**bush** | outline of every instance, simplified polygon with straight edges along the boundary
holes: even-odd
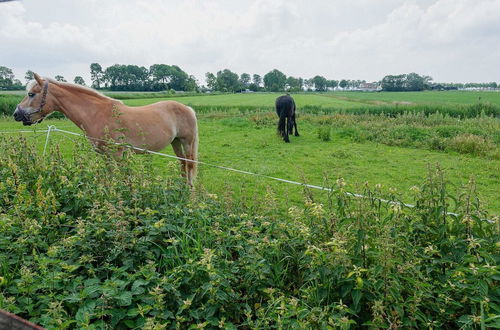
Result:
[[[495,149],[495,145],[491,141],[480,136],[475,135],[471,134],[463,134],[454,137],[448,141],[447,148],[450,150],[456,151],[460,153],[468,153],[478,155],[485,155],[489,152]]]
[[[317,131],[317,135],[319,139],[325,142],[327,142],[331,140],[331,129],[329,126],[323,125],[319,127]]]
[[[57,150],[42,158],[28,141],[0,138],[0,307],[48,328],[237,328],[390,328],[440,328],[447,329],[498,326],[499,309],[497,254],[498,224],[482,220],[487,215],[481,210],[472,181],[460,196],[449,196],[443,173],[431,171],[423,185],[413,188],[416,208],[408,208],[396,202],[384,204],[374,196],[395,200],[398,196],[366,185],[362,193],[369,198],[355,199],[346,192],[346,183],[339,178],[326,206],[306,198],[304,203],[291,207],[287,214],[249,214],[243,206],[231,206],[216,196],[198,192],[190,194],[173,163],[168,177],[156,175],[148,157],[126,157],[119,163],[88,151],[88,145],[80,146],[72,157],[63,158]],[[266,208],[277,201],[270,195]]]

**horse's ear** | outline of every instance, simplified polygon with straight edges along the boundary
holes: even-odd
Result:
[[[37,73],[34,73],[34,77],[37,82],[40,86],[43,86],[44,81],[43,80]]]

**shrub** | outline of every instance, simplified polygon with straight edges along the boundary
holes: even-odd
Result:
[[[319,127],[317,131],[317,135],[319,139],[326,142],[331,140],[331,130],[330,126],[323,125]]]
[[[490,151],[495,149],[495,145],[488,139],[483,138],[483,137],[471,134],[462,134],[449,139],[446,147],[450,150],[456,151],[460,153],[468,153],[478,155],[485,155]]]

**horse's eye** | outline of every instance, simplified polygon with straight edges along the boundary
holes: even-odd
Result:
[[[35,95],[35,93],[28,93],[29,98],[30,97],[34,97]]]

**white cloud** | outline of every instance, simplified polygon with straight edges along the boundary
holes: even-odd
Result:
[[[157,63],[177,64],[190,74],[195,74],[203,84],[204,72],[214,72],[227,68],[237,72],[257,73],[262,75],[274,68],[278,68],[288,75],[307,78],[319,74],[331,79],[351,78],[356,79],[380,80],[385,74],[415,72],[430,75],[440,81],[487,81],[498,80],[500,69],[496,64],[500,50],[500,1],[486,0],[477,1],[467,0],[382,0],[378,1],[364,0],[347,1],[333,0],[288,0],[239,2],[227,0],[201,1],[197,0],[175,1],[149,0],[127,1],[67,0],[24,1],[0,3],[0,65],[12,68],[20,79],[28,68],[50,76],[61,74],[71,81],[76,74],[89,78],[89,63],[98,62],[104,67],[117,63],[148,66]]]

